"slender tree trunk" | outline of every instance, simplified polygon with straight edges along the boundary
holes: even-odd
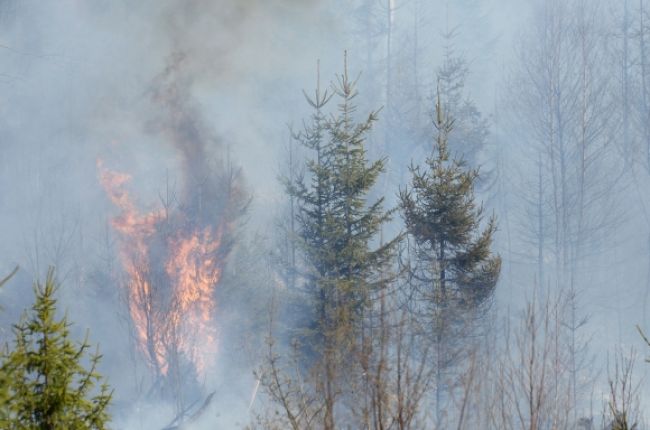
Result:
[[[623,7],[623,65],[622,69],[623,85],[623,145],[626,161],[627,163],[629,156],[628,152],[630,149],[630,96],[629,92],[630,88],[629,49],[629,42],[630,38],[629,33],[629,19],[628,0],[624,0]]]
[[[440,289],[437,307],[437,313],[436,342],[437,346],[436,361],[436,428],[442,428],[442,385],[443,369],[445,364],[445,360],[447,352],[446,347],[446,338],[443,333],[447,327],[446,320],[447,316],[444,308],[447,301],[447,294],[445,274],[445,243],[441,240],[438,259],[438,269],[440,274],[438,280]]]
[[[544,236],[545,235],[544,222],[543,197],[544,197],[543,190],[542,158],[540,153],[538,161],[538,193],[537,204],[538,226],[538,230],[537,234],[538,238],[538,269],[539,283],[541,288],[544,289]]]
[[[414,38],[413,45],[413,66],[414,88],[416,99],[416,107],[414,115],[416,120],[419,122],[421,114],[420,85],[418,68],[419,66],[419,27],[421,8],[420,0],[416,0],[413,7],[414,9],[413,38]]]
[[[325,401],[324,430],[335,430],[334,411],[335,396],[334,389],[335,384],[334,381],[334,359],[331,355],[332,351],[327,351],[326,353],[329,357],[326,358],[326,376]],[[331,344],[326,347],[331,349]]]
[[[292,291],[295,289],[296,265],[296,254],[295,237],[296,233],[295,226],[295,198],[293,193],[289,193],[290,197],[290,237],[289,241],[290,251],[290,287]],[[294,180],[294,168],[293,139],[290,135],[289,144],[289,167],[290,183],[293,184]]]
[[[385,131],[385,140],[384,145],[386,149],[386,153],[391,154],[390,131],[392,128],[392,115],[393,111],[392,100],[392,52],[393,30],[394,16],[395,2],[398,0],[386,0],[386,67],[386,85],[385,89],[386,109],[386,119],[384,127]]]
[[[650,174],[650,108],[648,104],[647,71],[647,67],[645,33],[645,19],[644,1],[640,0],[639,25],[640,62],[641,76],[643,111],[643,134],[646,153],[646,169]]]

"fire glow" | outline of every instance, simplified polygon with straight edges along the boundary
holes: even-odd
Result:
[[[171,369],[178,370],[179,360],[185,359],[191,362],[198,376],[203,376],[214,362],[217,350],[217,333],[213,321],[216,308],[214,292],[221,275],[219,256],[222,234],[221,226],[206,226],[194,225],[180,209],[173,215],[179,222],[170,222],[170,215],[163,209],[141,214],[126,188],[131,179],[130,175],[109,171],[99,159],[97,164],[100,181],[112,202],[121,212],[111,220],[112,227],[119,235],[119,253],[121,262],[126,273],[125,292],[130,316],[139,348],[155,371],[164,376],[168,375]]]

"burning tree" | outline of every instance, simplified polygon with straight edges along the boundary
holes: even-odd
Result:
[[[211,165],[208,144],[215,144],[216,140],[189,99],[189,84],[179,79],[177,73],[184,57],[174,57],[174,64],[155,82],[152,99],[164,114],[150,122],[149,126],[176,149],[182,160],[183,173],[182,190],[179,195],[167,188],[159,209],[144,213],[140,211],[127,189],[132,176],[106,169],[102,161],[98,161],[100,181],[112,202],[121,212],[111,220],[112,227],[119,235],[119,254],[125,272],[124,295],[137,347],[154,375],[153,388],[176,399],[178,411],[184,410],[184,390],[207,375],[214,364],[218,346],[215,320],[216,292],[226,260],[234,244],[234,232],[237,221],[246,210],[248,199],[243,189],[241,171],[223,160]]]

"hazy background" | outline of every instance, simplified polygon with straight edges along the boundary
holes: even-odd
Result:
[[[504,262],[495,308],[500,318],[514,315],[535,289],[537,264],[526,231],[536,222],[526,211],[527,182],[536,180],[535,160],[529,157],[533,131],[517,116],[523,53],[534,52],[535,27],[545,2],[505,0],[408,1],[276,0],[113,0],[0,0],[0,274],[20,264],[20,274],[0,292],[0,339],[7,340],[10,325],[32,301],[31,283],[53,263],[63,284],[59,295],[79,333],[88,328],[105,356],[102,369],[115,389],[116,423],[139,429],[147,409],[132,411],[123,403],[135,390],[130,368],[132,360],[124,314],[119,308],[118,287],[94,276],[98,266],[119,268],[115,255],[115,238],[107,222],[116,213],[98,180],[97,159],[113,170],[129,172],[133,178],[130,188],[142,209],[155,208],[166,180],[182,181],[183,164],[177,148],[155,130],[169,113],[151,100],[157,81],[171,65],[178,65],[172,78],[183,92],[184,108],[190,109],[209,135],[207,153],[240,166],[252,201],[240,244],[260,262],[274,236],[274,224],[285,203],[278,177],[286,160],[289,124],[299,124],[310,112],[301,90],[311,92],[316,84],[317,59],[323,86],[341,72],[345,49],[352,74],[360,73],[360,112],[383,106],[378,127],[373,132],[370,154],[389,157],[389,172],[379,193],[385,193],[392,204],[410,160],[420,161],[427,149],[426,139],[408,134],[412,126],[401,119],[405,105],[420,112],[413,123],[426,124],[436,86],[436,71],[443,61],[444,33],[455,29],[454,50],[466,59],[469,70],[465,91],[491,125],[487,145],[478,158],[488,166],[500,162],[499,184],[479,194],[500,221],[496,247]],[[634,324],[650,328],[646,319],[649,267],[649,225],[643,204],[650,204],[650,180],[618,162],[612,141],[612,153],[598,175],[617,179],[608,201],[615,202],[615,226],[605,232],[580,266],[579,314],[590,317],[583,335],[590,340],[594,376],[602,375],[608,352],[617,344],[634,345],[645,354]],[[245,420],[255,363],[227,364],[243,354],[229,339],[227,326],[219,347],[225,358],[213,383],[221,389],[219,412],[224,419]],[[601,2],[602,33],[614,53],[617,40],[614,29],[621,12],[618,2]],[[615,54],[607,55],[598,67],[606,71],[606,80],[615,90],[621,82]],[[251,309],[234,299],[218,306],[233,324],[240,324],[235,316]],[[387,57],[386,4],[392,4],[391,57]],[[170,420],[159,410],[160,428]],[[241,266],[238,273],[259,269]],[[642,393],[650,393],[650,385],[644,383]],[[387,100],[386,85],[391,87],[391,100]]]

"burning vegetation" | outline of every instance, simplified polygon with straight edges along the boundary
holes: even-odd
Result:
[[[0,265],[0,428],[328,430],[440,429],[615,430],[650,429],[641,412],[649,387],[637,381],[634,352],[618,345],[649,345],[647,315],[650,284],[650,49],[650,2],[562,0],[511,1],[505,9],[498,0],[461,1],[183,0],[21,2],[0,2],[1,83],[0,213],[5,263],[22,265],[2,280],[9,268]],[[24,288],[44,273],[43,263],[52,265],[44,282],[34,281],[35,304],[29,309]],[[105,359],[76,338],[88,326]],[[315,88],[301,93],[317,57]],[[246,226],[249,190],[260,196]],[[230,145],[251,186],[245,187],[241,171],[230,163]],[[57,317],[64,309],[79,326]],[[520,30],[502,23],[522,21]]]
[[[197,386],[214,367],[217,357],[219,332],[216,325],[217,291],[224,266],[233,247],[237,219],[243,214],[247,205],[240,172],[222,160],[211,164],[208,146],[221,147],[190,102],[189,86],[182,82],[180,67],[184,56],[175,56],[170,67],[153,83],[152,100],[162,113],[147,125],[156,135],[173,146],[182,160],[182,193],[178,195],[168,187],[159,208],[146,212],[140,210],[128,187],[133,178],[128,174],[110,170],[101,159],[97,161],[99,179],[110,200],[120,212],[111,219],[111,226],[119,237],[119,256],[125,275],[123,295],[137,348],[153,373],[153,386],[164,396],[172,396],[183,408],[182,393],[193,380]]]

